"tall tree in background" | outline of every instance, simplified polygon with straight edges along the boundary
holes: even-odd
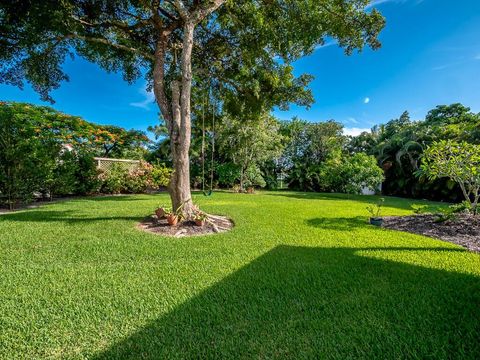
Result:
[[[282,149],[282,138],[279,132],[279,122],[272,116],[268,114],[263,114],[257,119],[250,120],[247,127],[242,119],[232,118],[225,118],[218,130],[218,145],[223,156],[233,164],[237,170],[237,177],[240,183],[240,191],[245,190],[245,185],[250,186],[259,185],[252,182],[252,174],[261,178],[259,167],[260,164],[270,159],[280,157]]]
[[[49,91],[59,87],[61,82],[68,79],[61,66],[67,55],[78,55],[98,64],[108,71],[121,71],[126,81],[132,82],[145,72],[149,89],[153,89],[157,103],[168,130],[174,170],[170,185],[172,204],[176,210],[182,203],[187,213],[191,207],[189,160],[192,84],[206,87],[215,86],[222,97],[223,107],[230,111],[265,111],[275,106],[286,107],[292,102],[302,105],[309,105],[313,99],[306,87],[311,78],[307,76],[294,77],[290,64],[301,56],[310,53],[328,37],[334,38],[348,53],[367,44],[375,49],[380,46],[377,37],[384,24],[384,19],[376,10],[366,11],[369,0],[237,0],[43,0],[13,0],[0,4],[0,82],[22,87],[25,79],[41,94],[43,99],[50,100]]]

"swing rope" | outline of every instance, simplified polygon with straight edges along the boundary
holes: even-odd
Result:
[[[205,133],[206,135],[205,126],[205,105],[208,101],[205,101],[202,111],[202,191],[204,196],[211,196],[213,192],[214,163],[215,139],[214,130],[215,132],[215,110],[214,108],[212,119],[212,143],[211,162],[210,185],[208,192],[205,189]]]

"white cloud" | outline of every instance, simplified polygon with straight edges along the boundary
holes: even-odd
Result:
[[[358,121],[353,117],[348,117],[347,120],[347,122],[355,124],[358,124]]]
[[[332,46],[337,44],[337,41],[335,40],[327,40],[324,44],[320,45],[318,45],[314,48],[317,49],[315,50],[320,49]]]
[[[350,128],[344,128],[343,131],[344,135],[353,136],[357,136],[361,134],[363,132],[368,132],[371,130],[368,128],[361,128],[354,127]]]
[[[368,4],[365,8],[366,9],[367,9],[380,5],[380,4],[393,1],[394,0],[374,0]]]
[[[403,3],[411,1],[416,3],[414,4],[417,5],[423,2],[425,0],[372,0],[365,8],[365,9],[369,9],[385,3],[392,3],[390,2],[399,3]]]
[[[130,106],[141,108],[145,110],[150,110],[150,105],[154,102],[155,98],[153,91],[146,91],[145,87],[143,87],[139,89],[139,93],[143,95],[144,98],[143,101],[130,103]]]
[[[368,97],[367,96],[364,100],[364,104],[368,104],[370,102],[370,98]]]

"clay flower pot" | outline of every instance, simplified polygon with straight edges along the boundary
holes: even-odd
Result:
[[[158,219],[161,219],[165,217],[165,210],[162,208],[157,208],[155,211],[155,213]]]
[[[196,226],[203,227],[205,224],[205,220],[195,220],[195,222]]]
[[[178,221],[178,216],[176,215],[167,215],[166,217],[167,221],[170,226],[174,226],[177,225]]]

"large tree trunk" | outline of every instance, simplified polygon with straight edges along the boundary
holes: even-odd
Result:
[[[169,186],[169,191],[172,202],[172,206],[175,211],[182,207],[182,211],[188,214],[191,212],[192,204],[190,186],[189,149],[190,149],[190,126],[182,126],[182,110],[180,96],[180,85],[177,80],[172,83],[172,121],[175,125],[170,132],[170,144],[173,162],[173,170]]]
[[[226,0],[214,0],[206,6],[199,6],[192,14],[188,11],[182,1],[177,0],[173,4],[178,10],[183,21],[183,39],[179,79],[171,81],[171,100],[167,95],[165,81],[165,62],[168,40],[172,30],[165,30],[160,33],[156,48],[153,73],[155,98],[168,128],[174,170],[170,181],[169,190],[173,208],[176,212],[181,206],[183,214],[191,214],[193,207],[190,185],[189,153],[191,138],[191,97],[192,75],[192,54],[195,26],[209,14],[217,9]]]
[[[181,80],[174,80],[171,84],[171,100],[168,101],[165,90],[164,68],[165,54],[168,34],[162,34],[157,44],[154,72],[154,91],[156,99],[166,123],[170,138],[170,143],[173,162],[173,172],[169,187],[169,191],[174,211],[177,211],[181,207],[183,212],[187,214],[191,213],[193,204],[191,199],[189,157],[189,153],[191,137],[191,103],[190,105],[192,76],[191,58],[193,43],[193,37],[195,25],[189,21],[184,26],[184,37],[180,68],[181,72]]]

